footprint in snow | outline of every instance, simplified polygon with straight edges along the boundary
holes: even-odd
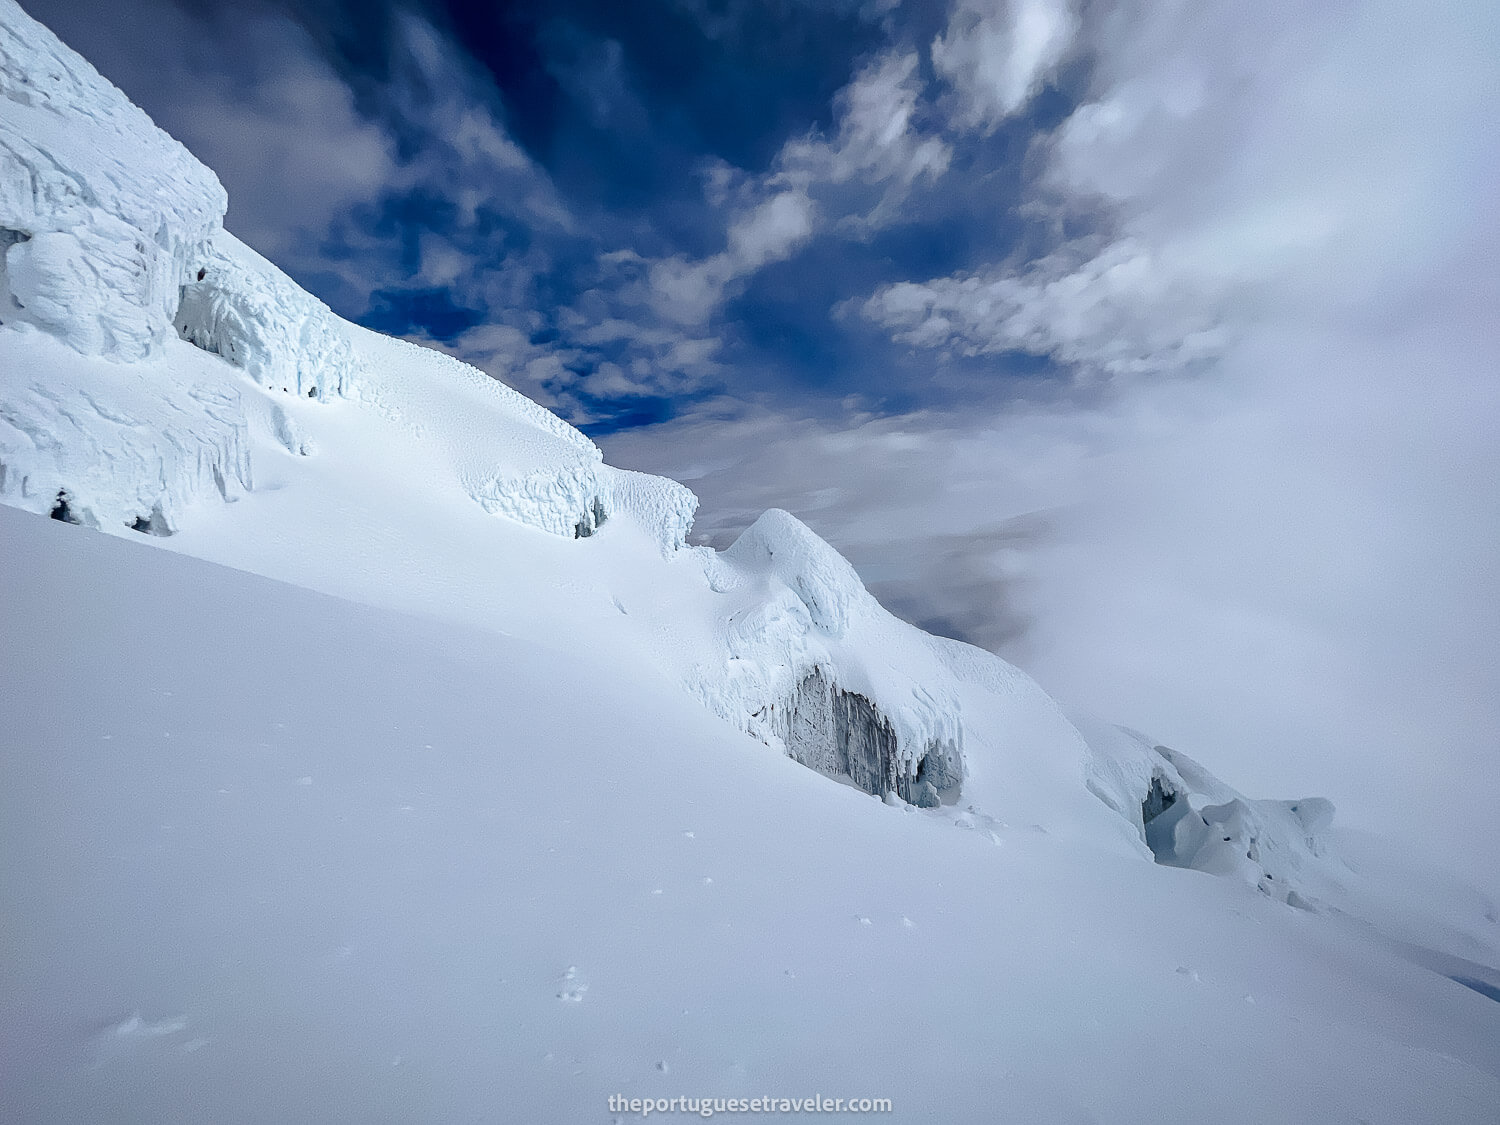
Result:
[[[97,1064],[102,1064],[131,1054],[184,1032],[190,1024],[183,1015],[159,1020],[146,1020],[137,1012],[93,1035],[93,1046]]]
[[[587,983],[579,979],[576,966],[570,966],[559,978],[563,986],[556,994],[558,1000],[566,1002],[577,1003],[582,1002],[589,987]]]

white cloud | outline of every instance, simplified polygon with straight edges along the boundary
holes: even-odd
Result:
[[[719,308],[732,285],[770,263],[787,259],[808,240],[814,230],[814,206],[806,194],[795,189],[779,192],[735,216],[727,231],[727,250],[705,259],[693,260],[681,255],[652,262],[649,269],[649,302],[654,311],[667,321],[687,326],[704,323]]]
[[[802,191],[789,190],[777,193],[751,211],[736,218],[728,230],[728,254],[736,264],[747,269],[754,269],[773,261],[783,260],[812,234],[814,209],[812,202]]]
[[[890,52],[869,62],[834,99],[839,128],[832,140],[813,135],[788,141],[777,157],[771,183],[797,185],[805,190],[819,183],[840,184],[855,180],[888,186],[875,210],[888,222],[895,207],[917,179],[937,180],[948,168],[952,154],[950,146],[936,135],[925,134],[914,124],[922,88],[916,55]]]
[[[946,30],[935,39],[931,47],[934,69],[952,85],[958,102],[954,121],[964,127],[991,131],[1005,119],[1019,111],[1036,93],[1068,50],[1078,29],[1078,20],[1068,0],[957,0]]]
[[[699,260],[679,255],[651,262],[646,301],[661,317],[684,326],[707,322],[744,280],[769,263],[789,259],[816,234],[819,221],[832,219],[835,229],[857,237],[898,219],[900,206],[918,181],[934,182],[948,169],[952,149],[940,137],[924,134],[915,121],[922,88],[916,55],[891,52],[869,61],[834,99],[837,129],[832,139],[813,133],[787,141],[766,174],[751,178],[719,162],[705,169],[705,198],[728,212],[725,251]],[[843,200],[834,214],[821,201],[830,186],[858,184],[869,189]]]
[[[1156,249],[1129,237],[1097,249],[1089,242],[1069,245],[1019,271],[1002,269],[917,283],[903,281],[883,288],[858,307],[863,316],[891,330],[894,338],[913,347],[935,349],[947,356],[975,357],[1017,351],[1049,356],[1087,371],[1113,375],[1140,375],[1189,369],[1220,355],[1230,339],[1230,331],[1211,297],[1227,283],[1222,276],[1202,276],[1175,258],[1175,248]]]

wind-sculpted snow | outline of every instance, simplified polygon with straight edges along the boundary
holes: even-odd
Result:
[[[323,303],[304,291],[281,271],[222,229],[216,234],[195,275],[182,287],[175,323],[178,334],[193,345],[223,357],[266,388],[320,400],[349,393],[356,381],[357,369],[352,347],[342,322]]]
[[[684,485],[664,477],[606,466],[612,511],[628,516],[641,527],[653,533],[663,553],[667,554],[685,547],[698,505],[698,497]]]
[[[478,370],[440,352],[349,326],[357,364],[373,376],[357,389],[358,402],[419,439],[425,449],[440,459],[432,468],[487,511],[565,538],[588,538],[613,514],[611,470],[602,465],[602,453],[586,436],[540,406]]]
[[[226,209],[226,196],[216,177],[85,62],[10,0],[0,0],[0,267],[0,324],[28,323],[56,335],[80,352],[129,360],[142,357],[167,336],[178,305],[179,288],[203,254]]]
[[[791,514],[776,508],[763,513],[726,551],[726,559],[749,569],[761,568],[790,587],[808,611],[812,624],[829,636],[842,636],[847,630],[852,612],[869,611],[875,604],[851,565]]]
[[[592,464],[580,463],[560,468],[538,470],[521,476],[493,477],[471,487],[471,494],[486,511],[508,517],[557,535],[585,538],[591,536],[607,518],[598,474]]]
[[[80,357],[38,331],[0,333],[0,501],[34,512],[52,513],[61,497],[69,519],[116,532],[131,528],[164,535],[180,527],[185,509],[202,500],[232,501],[246,494],[252,486],[249,424],[238,389],[215,377],[214,362],[177,343],[178,353],[128,367],[97,358]]]
[[[216,178],[86,63],[9,0],[0,0],[0,326],[35,329],[57,337],[77,352],[130,362],[157,355],[174,334],[230,365],[264,390],[322,402],[351,397],[398,428],[423,438],[447,459],[433,468],[451,477],[483,509],[567,538],[592,535],[611,514],[616,481],[587,437],[541,407],[457,360],[412,345],[370,340],[221,228],[227,200]],[[254,419],[241,410],[244,388],[232,373],[189,361],[196,374],[186,383],[160,367],[135,373],[158,383],[141,389],[126,378],[89,382],[90,406],[75,407],[66,362],[58,368],[56,393],[45,399],[10,372],[0,397],[8,421],[6,493],[37,506],[41,487],[69,492],[106,527],[148,498],[174,527],[188,508],[207,494],[206,479],[226,500],[251,487],[251,445],[244,437],[261,420],[276,449],[307,456],[316,451],[318,420],[291,406],[255,402]],[[659,519],[662,543],[681,544],[689,518],[682,495],[629,482],[624,490],[639,519]]]

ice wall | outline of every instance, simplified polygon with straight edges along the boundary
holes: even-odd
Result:
[[[908,768],[908,760],[902,755],[894,726],[870,699],[838,687],[830,671],[819,665],[801,679],[793,696],[767,707],[768,722],[792,759],[830,776],[846,778],[860,789],[882,798],[892,794],[918,807],[935,807],[947,799],[957,799],[962,778],[962,763],[956,743],[931,742],[915,758],[915,770]]]
[[[54,335],[81,353],[130,360],[147,355],[170,331],[182,286],[202,256],[226,209],[226,196],[216,177],[85,62],[11,0],[0,0],[0,324],[28,324]]]
[[[219,230],[197,263],[197,268],[183,286],[174,324],[181,338],[230,362],[268,389],[321,400],[350,393],[357,380],[358,366],[344,325],[325,304],[300,288],[283,272],[227,232]]]
[[[142,517],[154,529],[175,527],[190,504],[216,493],[229,500],[251,487],[252,435],[243,407],[269,420],[271,437],[294,455],[317,448],[317,418],[284,405],[264,406],[237,373],[269,392],[313,400],[354,399],[379,423],[422,437],[431,449],[434,488],[447,476],[482,508],[562,537],[589,538],[617,511],[627,511],[670,551],[684,544],[696,500],[680,486],[606,468],[592,441],[541,406],[451,357],[388,338],[377,344],[221,227],[227,198],[215,177],[86,63],[10,0],[0,0],[0,320],[11,361],[0,385],[0,494],[27,507],[51,505],[47,491],[74,496],[71,508],[107,528]],[[121,369],[118,377],[65,358],[44,368],[25,362],[43,346],[15,338],[26,331],[54,338],[77,355],[110,359]],[[202,363],[174,351],[178,337],[203,352]]]
[[[698,505],[698,498],[690,489],[671,479],[639,472],[606,466],[613,512],[626,516],[655,537],[663,553],[667,554],[685,547]]]

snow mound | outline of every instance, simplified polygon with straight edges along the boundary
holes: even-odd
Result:
[[[788,512],[772,508],[761,515],[726,551],[726,559],[747,569],[762,569],[794,591],[807,612],[813,625],[826,634],[836,637],[845,634],[853,609],[868,610],[874,603],[851,565],[829,545]]]
[[[953,685],[920,631],[888,614],[866,590],[851,564],[791,514],[773,508],[762,515],[708,568],[710,585],[726,593],[731,607],[718,629],[724,659],[697,669],[692,685],[709,707],[765,743],[783,748],[794,759],[881,797],[892,795],[927,806],[956,798],[964,774],[962,709]]]
[[[326,305],[301,289],[283,272],[222,229],[215,234],[193,277],[183,286],[175,323],[178,334],[189,343],[223,357],[264,387],[321,400],[350,393],[358,372],[353,350],[342,323]]]
[[[179,288],[204,252],[227,207],[227,197],[217,178],[84,61],[10,0],[0,0],[0,323],[32,325],[57,336],[82,353],[131,360],[147,355],[168,333],[179,302]]]

